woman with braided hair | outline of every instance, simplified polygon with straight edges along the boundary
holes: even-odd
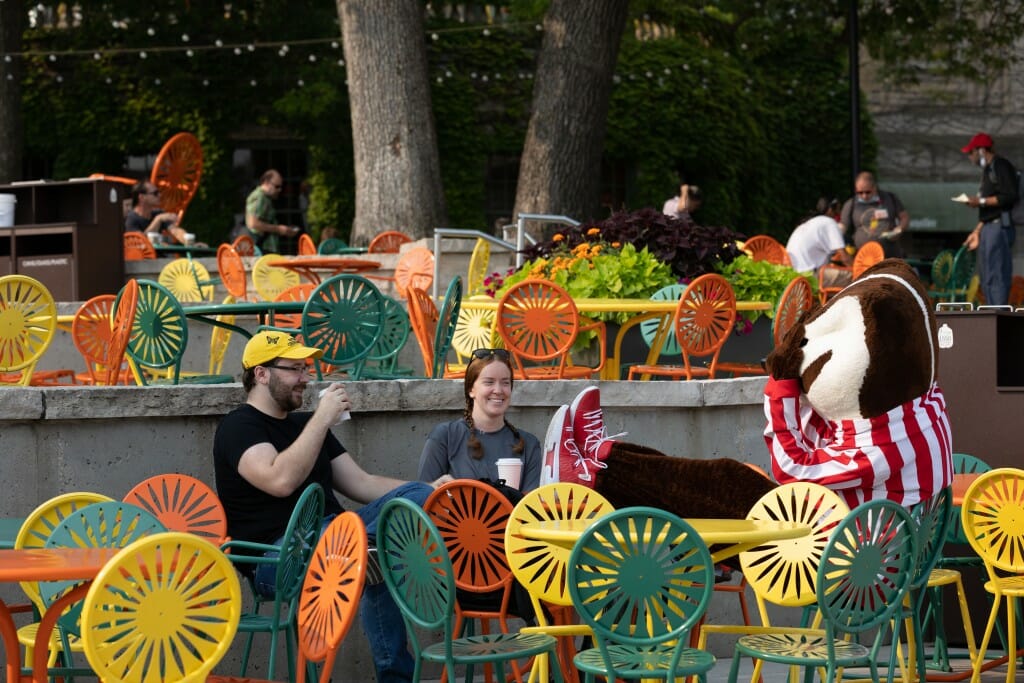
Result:
[[[497,460],[503,458],[517,458],[524,461],[519,489],[523,493],[539,486],[542,458],[539,440],[534,435],[514,427],[506,418],[511,398],[513,383],[511,361],[505,349],[479,349],[474,352],[465,374],[464,390],[466,406],[463,418],[435,426],[428,437],[421,455],[417,479],[431,482],[446,473],[455,478],[498,481]]]

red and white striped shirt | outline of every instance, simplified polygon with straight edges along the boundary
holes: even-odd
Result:
[[[764,405],[767,423],[764,435],[772,460],[773,475],[778,482],[811,481],[836,490],[851,508],[869,500],[886,498],[907,506],[930,498],[952,481],[951,433],[944,397],[937,383],[933,382],[926,393],[877,417],[829,421],[819,415],[808,405],[801,405],[800,381],[768,378]]]

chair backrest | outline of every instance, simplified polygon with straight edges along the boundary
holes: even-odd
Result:
[[[218,273],[225,288],[236,301],[244,301],[247,296],[247,284],[248,276],[241,256],[230,244],[222,244],[218,246],[216,258]]]
[[[772,328],[773,346],[780,346],[785,335],[804,313],[810,310],[814,303],[814,295],[811,285],[805,277],[797,276],[787,286],[780,297],[777,304]]]
[[[955,252],[951,249],[942,249],[933,259],[930,273],[932,288],[936,290],[944,291],[948,289],[951,283],[953,272],[953,265]]]
[[[82,604],[82,627],[89,635],[84,644],[86,658],[99,679],[111,683],[142,683],[155,680],[201,683],[228,651],[236,634],[241,614],[241,593],[237,574],[232,564],[220,550],[205,540],[188,534],[166,532],[151,535],[131,543],[109,561],[95,578]],[[133,650],[127,651],[126,642],[131,642]]]
[[[68,547],[87,548],[91,547],[122,548],[145,536],[166,531],[166,527],[150,513],[132,504],[115,501],[107,501],[90,504],[71,513],[55,527],[43,547]],[[82,580],[40,581],[39,588],[41,605],[50,606],[77,585],[81,584]],[[73,605],[58,621],[66,632],[80,635],[79,618],[82,604]]]
[[[230,244],[240,256],[247,257],[261,256],[262,255],[251,235],[247,234],[241,234]]]
[[[315,283],[307,282],[300,282],[300,283],[287,288],[281,292],[275,297],[274,301],[283,301],[304,302],[308,300],[310,295],[316,287]],[[283,314],[279,313],[275,315],[275,325],[279,327],[301,329],[301,313],[295,314]]]
[[[879,242],[867,242],[858,249],[853,261],[852,270],[852,276],[855,280],[869,267],[878,263],[884,259],[884,250]]]
[[[452,345],[452,341],[458,320],[462,296],[462,276],[455,275],[449,284],[438,315],[438,319],[434,334],[432,369],[432,378],[443,378],[447,367],[447,355]]]
[[[177,298],[169,291],[158,283],[147,280],[139,280],[138,303],[126,350],[132,363],[156,370],[167,369],[173,382],[177,384],[180,377],[180,365],[188,340],[188,325],[184,312]],[[143,384],[147,383],[146,374],[140,371],[135,376]]]
[[[784,245],[774,238],[768,235],[756,235],[746,240],[744,244],[744,250],[750,253],[752,259],[756,261],[764,260],[779,265],[789,265],[789,259]]]
[[[177,258],[169,261],[161,270],[158,277],[158,283],[173,295],[179,302],[199,302],[212,300],[214,289],[213,285],[199,285],[210,280],[209,272],[202,264],[187,258]]]
[[[460,307],[458,318],[452,340],[452,348],[455,352],[460,362],[467,362],[473,351],[480,348],[494,348],[494,312],[476,308]]]
[[[968,250],[965,246],[961,246],[956,252],[954,256],[951,276],[949,283],[949,287],[957,293],[962,294],[966,294],[968,288],[975,270],[976,262],[976,255],[974,251]]]
[[[301,233],[298,239],[298,255],[305,255],[310,256],[318,254],[317,247],[310,236],[305,233]]]
[[[439,312],[429,293],[424,289],[415,286],[407,289],[408,312],[413,332],[421,351],[421,356],[424,366],[424,374],[432,377],[434,364],[434,339],[439,319]]]
[[[88,373],[94,384],[101,384],[100,376],[107,376],[104,365],[112,334],[112,326],[111,315],[116,298],[115,294],[104,294],[90,298],[79,307],[72,320],[72,340],[76,348],[83,357]]]
[[[410,635],[414,635],[417,627],[443,631],[443,641],[448,651],[455,636],[453,627],[456,593],[453,567],[442,536],[425,511],[413,502],[403,498],[393,498],[385,504],[379,516],[377,537],[378,555],[385,582],[409,627]],[[414,648],[418,657],[419,646],[414,637]]]
[[[552,282],[544,280],[527,279],[515,284],[508,289],[499,301],[496,317],[496,328],[505,346],[512,354],[519,369],[526,375],[528,365],[557,360],[558,369],[564,368],[570,350],[579,331],[579,314],[573,299],[563,288]]]
[[[274,301],[285,289],[300,284],[300,277],[297,272],[286,269],[268,265],[268,261],[282,258],[277,254],[267,254],[259,257],[253,265],[251,273],[254,287],[258,295],[265,301]]]
[[[156,259],[156,252],[148,237],[143,233],[135,231],[131,231],[123,234],[124,257],[125,261],[132,260]]]
[[[410,318],[402,305],[391,297],[383,296],[383,304],[384,308],[381,335],[367,356],[367,361],[373,361],[381,367],[391,368],[395,365],[398,355],[407,342],[411,328]]]
[[[320,361],[334,365],[352,366],[350,372],[354,378],[358,379],[365,360],[382,334],[384,317],[384,297],[373,283],[360,275],[342,274],[327,279],[313,290],[303,309],[301,330],[304,343],[322,350],[324,354],[317,363],[318,370]]]
[[[689,372],[692,357],[711,357],[709,368],[713,377],[721,349],[734,329],[736,313],[735,293],[727,280],[720,275],[709,273],[694,279],[683,292],[673,317],[673,328],[677,342],[681,350],[684,364]]]
[[[196,193],[201,178],[203,165],[201,145],[195,136],[186,132],[179,132],[170,138],[163,146],[158,154],[151,172],[150,181],[160,190],[161,210],[182,214]]]
[[[738,556],[745,577],[755,592],[764,619],[764,601],[788,607],[798,607],[811,604],[817,599],[816,585],[819,560],[830,536],[849,511],[849,507],[834,490],[812,482],[795,482],[778,486],[761,497],[749,511],[746,519],[802,523],[812,527],[809,535],[793,539],[765,543]]]
[[[348,245],[345,241],[338,238],[327,238],[320,243],[317,250],[320,255],[330,255],[340,253],[342,249],[347,249]]]
[[[14,543],[14,549],[43,548],[50,535],[57,526],[76,511],[94,503],[113,500],[103,494],[88,492],[71,492],[48,499],[34,509],[26,518],[19,530]],[[39,605],[39,591],[37,582],[21,582],[20,586],[30,600]]]
[[[218,324],[211,326],[210,337],[210,348],[208,372],[212,376],[221,373],[233,330],[221,325],[234,325],[236,321],[236,315],[229,313],[222,313],[215,316],[215,320]],[[222,303],[227,304],[235,303],[235,298],[229,293]]]
[[[435,489],[422,506],[436,526],[448,550],[454,569],[454,580],[458,588],[477,593],[504,589],[503,604],[507,607],[508,594],[512,579],[504,548],[504,532],[513,507],[506,497],[489,484],[471,479],[458,479]]]
[[[413,241],[411,237],[399,231],[385,231],[375,236],[370,242],[368,246],[368,253],[399,253],[401,245]]]
[[[106,346],[102,361],[103,371],[98,378],[102,384],[111,386],[118,384],[125,371],[122,369],[128,344],[135,321],[137,311],[140,288],[137,280],[133,278],[129,280],[119,292],[113,306],[109,341]]]
[[[491,247],[489,242],[482,238],[478,238],[471,255],[468,268],[466,286],[466,290],[470,296],[483,293],[484,289],[484,281],[488,276]]]
[[[962,526],[968,543],[985,564],[991,579],[997,574],[996,570],[1020,575],[1024,572],[1024,554],[1020,551],[1024,544],[1024,471],[1016,468],[996,468],[983,473],[966,491],[961,509]]]
[[[661,316],[652,316],[639,324],[641,335],[646,344],[649,348],[654,342],[661,324]],[[674,283],[661,288],[651,295],[651,300],[660,301],[678,301],[686,289],[685,285]],[[665,336],[660,355],[673,356],[680,355],[681,351],[674,334]]]
[[[320,683],[329,683],[333,674],[334,662],[342,641],[356,619],[364,584],[367,561],[367,536],[364,524],[354,511],[346,511],[334,519],[323,532],[310,559],[300,594],[297,621],[299,651],[297,683],[305,683],[306,662],[320,662]]]
[[[573,604],[566,581],[570,549],[540,540],[529,539],[522,535],[523,524],[548,520],[594,520],[614,510],[610,502],[591,488],[577,484],[557,483],[543,486],[526,493],[521,501],[515,505],[505,531],[505,545],[508,562],[516,579],[527,589],[533,599],[564,606]],[[543,619],[543,611],[535,604],[537,619]]]
[[[138,483],[127,492],[123,500],[148,511],[163,523],[168,530],[191,533],[204,538],[217,545],[223,543],[227,536],[227,522],[224,507],[212,488],[200,480],[185,474],[168,473],[153,476]]]
[[[430,289],[433,283],[435,260],[432,252],[424,247],[417,247],[402,254],[395,267],[394,276],[396,290],[402,298],[407,298],[407,292],[409,288],[416,287],[426,290]]]
[[[56,330],[57,314],[55,302],[48,289],[39,281],[23,275],[5,275],[0,278],[0,372],[21,372],[20,376],[16,383],[28,387],[34,368],[51,343]]]
[[[573,603],[583,622],[591,627],[610,679],[617,679],[615,658],[609,653],[609,646],[620,644],[631,646],[650,647],[674,640],[666,666],[669,671],[676,670],[680,657],[689,644],[687,635],[703,616],[712,595],[715,579],[713,562],[706,544],[688,523],[670,512],[650,507],[631,507],[617,510],[598,519],[584,531],[571,552],[568,568],[568,584]]]
[[[957,474],[978,474],[990,471],[992,467],[976,456],[962,453],[952,453],[953,472]],[[968,541],[961,522],[961,506],[955,506],[951,512],[952,519],[947,531],[946,543],[966,545]]]
[[[951,522],[952,514],[952,489],[946,486],[929,499],[919,502],[909,510],[917,526],[917,547],[919,557],[915,567],[914,576],[910,587],[911,591],[917,591],[927,585],[931,572],[939,561]]]
[[[885,634],[886,628],[878,628],[889,621],[902,606],[903,598],[910,586],[917,561],[915,523],[906,509],[891,500],[879,499],[862,504],[850,512],[835,529],[825,549],[818,567],[817,585],[818,607],[824,618],[827,637],[833,641],[847,634],[857,634],[877,628],[876,644]]]
[[[297,501],[284,533],[277,565],[275,586],[276,590],[275,599],[279,604],[288,603],[295,604],[294,600],[301,589],[313,550],[317,543],[321,529],[324,512],[324,491],[319,485],[314,483],[305,488]]]

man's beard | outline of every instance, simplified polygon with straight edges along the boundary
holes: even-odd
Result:
[[[278,379],[272,372],[271,377],[268,387],[270,395],[280,409],[286,412],[290,412],[299,409],[302,405],[302,397],[293,394],[295,384],[286,384]]]

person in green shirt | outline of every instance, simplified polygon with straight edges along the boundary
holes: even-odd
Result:
[[[260,184],[246,197],[245,224],[260,250],[264,253],[278,253],[278,236],[294,237],[300,232],[300,228],[278,223],[273,202],[280,194],[283,184],[283,178],[276,169],[268,169],[260,178]]]

